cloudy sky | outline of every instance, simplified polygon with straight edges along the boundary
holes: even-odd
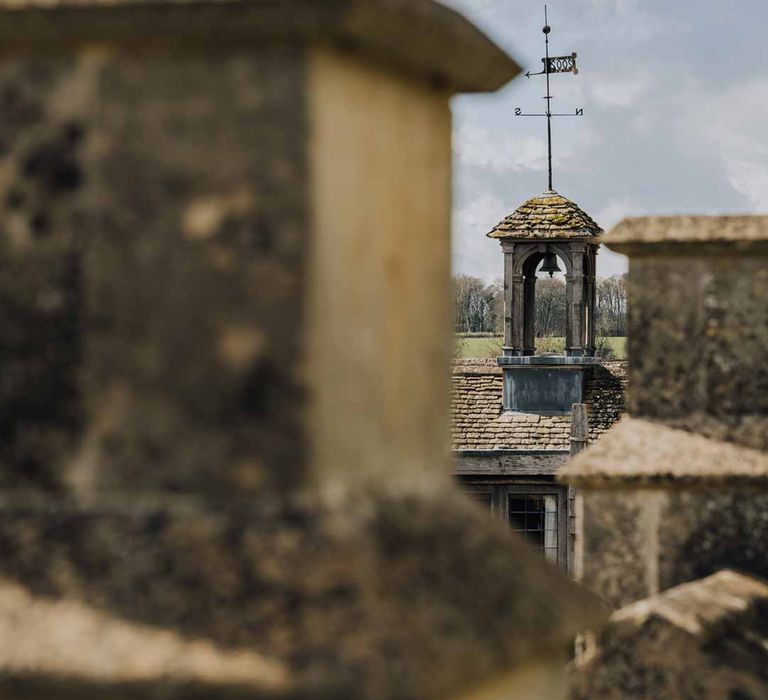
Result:
[[[581,206],[607,230],[626,215],[768,212],[768,0],[696,0],[548,0],[551,55],[578,53],[579,75],[566,74],[553,76],[553,111],[569,111],[582,106],[585,116],[554,121],[554,188]],[[522,77],[495,95],[459,97],[455,102],[454,271],[492,280],[502,275],[501,252],[484,234],[523,201],[546,190],[546,120],[515,118],[514,107],[541,112],[544,79]],[[525,70],[540,71],[543,52],[543,3],[536,0],[442,0],[467,15],[513,55]],[[598,274],[611,275],[627,269],[623,257],[603,250]]]

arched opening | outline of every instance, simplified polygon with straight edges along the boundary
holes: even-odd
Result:
[[[566,253],[554,246],[544,246],[529,255],[522,266],[524,299],[523,308],[523,355],[528,356],[538,354],[565,354],[568,331],[568,315],[566,274],[571,268],[571,262]]]
[[[532,356],[537,353],[536,338],[549,335],[564,339],[563,344],[558,340],[557,348],[540,346],[540,353],[551,351],[571,357],[593,356],[595,343],[594,333],[595,305],[595,258],[598,246],[580,241],[555,241],[505,244],[505,356]],[[537,279],[549,278],[543,271],[557,269],[565,274],[565,310],[562,304],[562,282],[549,284],[554,288],[552,303],[555,320],[550,324],[540,304],[537,320]],[[543,301],[544,294],[538,296]]]

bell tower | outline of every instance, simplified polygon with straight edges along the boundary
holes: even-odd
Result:
[[[504,295],[505,317],[503,354],[497,361],[504,371],[504,410],[557,414],[570,412],[571,404],[582,402],[585,371],[601,362],[595,357],[596,259],[602,228],[574,203],[551,189],[540,196],[530,199],[499,223],[486,235],[500,241],[504,256]],[[536,284],[537,271],[551,274],[561,271],[560,264],[564,267],[566,283],[565,355],[535,355]]]
[[[573,202],[558,194],[553,187],[552,119],[558,117],[583,116],[583,109],[577,109],[572,113],[553,113],[551,107],[551,75],[564,73],[579,74],[576,65],[577,54],[550,56],[550,29],[545,5],[543,70],[537,73],[526,72],[527,77],[544,76],[546,83],[546,111],[542,113],[523,113],[522,108],[515,108],[515,116],[547,118],[548,187],[544,193],[525,202],[486,235],[500,241],[504,255],[504,289],[505,322],[503,354],[497,360],[503,371],[503,410],[549,414],[570,414],[572,404],[582,402],[586,375],[601,362],[595,357],[596,257],[602,228]],[[566,293],[565,353],[561,356],[552,353],[536,356],[536,270],[552,275],[561,271],[558,261],[565,266]]]

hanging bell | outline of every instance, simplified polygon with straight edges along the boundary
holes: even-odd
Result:
[[[549,273],[550,279],[555,272],[562,272],[558,265],[557,256],[553,253],[547,253],[544,255],[542,267],[540,268],[541,272]]]

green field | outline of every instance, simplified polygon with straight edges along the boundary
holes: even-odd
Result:
[[[501,354],[502,337],[490,338],[468,338],[456,337],[456,355],[457,359],[474,358],[484,358],[495,357]],[[562,352],[564,347],[564,338],[545,338],[537,340],[537,351]],[[615,359],[620,360],[626,359],[626,337],[610,337],[604,339],[613,349]]]

